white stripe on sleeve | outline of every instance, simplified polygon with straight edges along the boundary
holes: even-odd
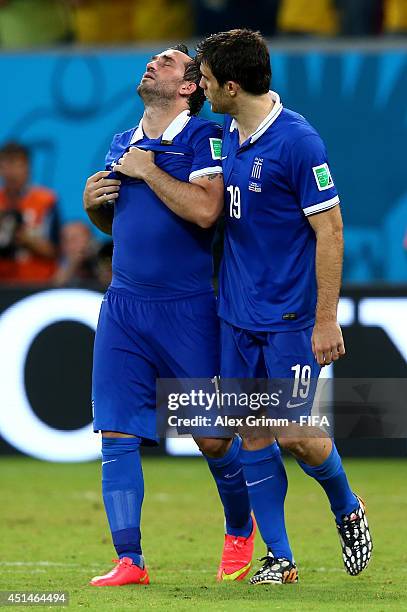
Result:
[[[223,173],[222,167],[220,166],[215,166],[213,167],[205,168],[191,172],[189,176],[189,181],[193,180],[202,176],[213,174]]]
[[[304,214],[307,216],[327,210],[335,206],[341,202],[338,195],[333,198],[329,200],[313,205],[307,207],[303,209]]]

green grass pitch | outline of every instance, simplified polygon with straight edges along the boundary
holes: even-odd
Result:
[[[338,539],[325,495],[318,485],[303,474],[293,460],[286,461],[289,483],[286,508],[289,533],[300,572],[300,583],[296,585],[250,587],[247,582],[216,584],[215,576],[223,539],[223,520],[216,490],[203,459],[145,458],[144,463],[146,492],[142,521],[143,547],[152,583],[149,587],[94,588],[86,585],[91,576],[109,571],[114,556],[100,495],[100,465],[95,463],[83,464],[49,464],[23,458],[1,458],[0,463],[0,590],[67,590],[70,594],[69,610],[135,610],[242,611],[251,610],[316,611],[407,610],[407,462],[403,460],[346,460],[345,465],[354,490],[366,499],[375,548],[371,564],[360,577],[349,577],[343,572]],[[257,536],[256,557],[262,556],[264,550],[261,539]]]

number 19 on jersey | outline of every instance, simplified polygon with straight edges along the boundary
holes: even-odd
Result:
[[[242,218],[241,217],[241,198],[240,187],[231,185],[226,188],[229,193],[230,197],[230,202],[229,213],[230,217],[238,219]]]

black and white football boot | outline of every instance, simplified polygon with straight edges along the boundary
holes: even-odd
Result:
[[[365,503],[360,497],[356,496],[359,502],[359,507],[349,514],[343,516],[341,524],[337,524],[338,532],[342,548],[342,555],[345,568],[348,574],[355,576],[362,572],[366,567],[370,561],[373,548],[373,544],[366,515]]]
[[[249,581],[249,583],[254,585],[265,584],[275,584],[294,583],[298,582],[298,571],[295,562],[292,562],[285,558],[275,558],[269,550],[268,555],[258,560],[264,562],[261,568],[253,575]]]

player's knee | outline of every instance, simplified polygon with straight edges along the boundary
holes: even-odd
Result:
[[[102,437],[105,438],[134,438],[137,437],[131,434],[127,434],[119,432],[107,431],[103,430],[102,433]]]
[[[242,432],[242,437],[243,443],[242,445],[244,450],[254,451],[258,450],[262,450],[272,445],[276,440],[274,436],[255,437],[245,435]]]
[[[217,458],[221,457],[225,455],[230,446],[231,440],[227,439],[207,438],[196,438],[195,440],[201,452],[205,455],[212,458]]]
[[[307,456],[309,451],[309,440],[300,438],[292,437],[283,437],[278,439],[278,443],[281,448],[291,453],[297,458],[301,460]]]

